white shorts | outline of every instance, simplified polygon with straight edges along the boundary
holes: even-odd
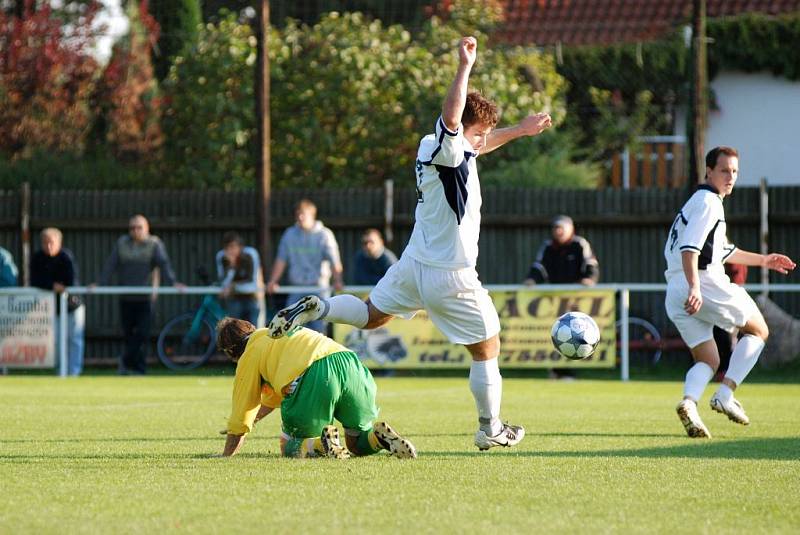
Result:
[[[383,313],[410,319],[420,310],[424,309],[438,329],[453,343],[467,345],[485,341],[499,333],[500,329],[499,318],[493,302],[488,293],[483,287],[474,268],[465,268],[452,270],[430,267],[404,255],[389,269],[370,294],[370,302]]]
[[[729,332],[738,327],[742,327],[750,319],[761,312],[745,289],[730,282],[727,278],[705,276],[701,272],[700,279],[700,289],[703,302],[700,309],[694,315],[689,315],[683,307],[688,295],[688,283],[683,275],[672,277],[668,282],[665,304],[667,314],[679,330],[681,336],[689,347],[693,348],[703,342],[713,339],[713,327],[716,326]]]

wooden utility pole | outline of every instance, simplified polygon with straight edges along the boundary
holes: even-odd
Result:
[[[707,47],[706,31],[706,0],[693,0],[692,29],[692,71],[691,102],[689,108],[688,137],[690,143],[689,152],[689,181],[691,185],[696,185],[704,182],[705,174],[705,164],[704,160],[705,148],[705,136],[708,107],[707,95],[708,90]]]
[[[31,190],[29,182],[22,182],[20,189],[20,215],[19,219],[20,241],[20,264],[18,269],[20,286],[30,286],[30,269],[31,247],[30,219],[31,209]]]
[[[256,201],[257,221],[256,221],[258,249],[261,259],[262,267],[265,279],[269,277],[269,269],[272,263],[270,230],[271,224],[270,201],[271,196],[270,153],[270,142],[271,138],[270,123],[270,70],[268,54],[268,44],[270,20],[269,0],[258,0],[257,35],[257,55],[255,79],[256,89],[256,110],[258,137],[258,153],[256,171],[257,190]]]

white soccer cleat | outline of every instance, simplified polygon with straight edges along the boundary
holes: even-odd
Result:
[[[328,425],[323,428],[320,438],[325,457],[339,459],[346,459],[351,457],[349,450],[345,447],[341,445],[338,428],[333,425]]]
[[[311,321],[317,320],[322,312],[323,306],[321,299],[315,295],[310,295],[302,298],[293,304],[279,311],[270,322],[268,327],[271,338],[280,338],[295,328],[303,325]]]
[[[716,392],[710,399],[710,407],[715,411],[726,415],[732,421],[744,425],[749,425],[750,421],[743,408],[740,402],[731,396],[727,403],[724,403]]]
[[[394,456],[401,459],[413,459],[418,457],[414,445],[408,440],[402,437],[386,422],[378,422],[373,426],[373,430],[380,444]]]
[[[689,437],[694,438],[711,438],[711,434],[700,418],[695,401],[684,399],[676,406],[676,411]]]
[[[503,424],[502,430],[496,436],[490,436],[482,430],[477,431],[474,439],[474,443],[482,452],[494,447],[500,446],[505,447],[510,447],[519,444],[523,439],[525,435],[525,431],[523,427],[509,424]]]

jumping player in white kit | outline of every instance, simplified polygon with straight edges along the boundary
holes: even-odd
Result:
[[[437,327],[451,342],[466,346],[472,357],[469,382],[478,410],[479,429],[475,435],[474,443],[481,451],[497,446],[514,446],[524,438],[524,428],[500,421],[502,381],[498,365],[500,324],[493,302],[479,280],[476,270],[480,224],[481,191],[475,162],[478,155],[487,153],[518,137],[537,135],[552,125],[547,113],[532,114],[513,127],[494,129],[498,119],[496,106],[476,92],[468,93],[468,78],[477,56],[477,40],[473,37],[463,37],[459,46],[459,66],[432,134],[421,139],[416,164],[416,175],[418,202],[412,236],[398,263],[392,266],[364,302],[351,295],[340,295],[323,300],[311,295],[278,312],[269,325],[272,337],[281,337],[298,325],[317,319],[348,324],[363,329],[373,329],[385,324],[396,316],[408,319],[423,308]]]
[[[719,366],[719,354],[712,332],[714,325],[730,331],[737,327],[742,335],[733,352],[728,369],[720,386],[710,399],[710,408],[725,415],[733,422],[748,426],[749,419],[733,392],[742,383],[757,361],[769,333],[764,319],[753,300],[743,288],[730,282],[724,271],[723,262],[766,267],[784,274],[795,268],[795,263],[787,256],[776,253],[765,255],[740,250],[727,241],[723,198],[731,193],[738,175],[738,154],[735,149],[723,146],[712,149],[706,156],[706,184],[700,186],[682,208],[671,227],[664,251],[667,262],[665,275],[667,282],[666,311],[690,349],[695,363],[686,374],[683,398],[675,409],[688,435],[694,438],[710,438],[711,434],[699,416],[697,402]]]

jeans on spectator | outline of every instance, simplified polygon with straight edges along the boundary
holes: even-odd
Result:
[[[67,320],[67,374],[71,376],[77,376],[81,374],[83,369],[84,349],[85,311],[85,306],[82,305],[73,311],[68,313]],[[60,364],[60,334],[61,322],[57,316],[55,333],[56,339],[56,361]]]
[[[224,304],[225,309],[228,316],[248,321],[257,327],[259,327],[259,316],[261,312],[260,304],[258,299],[227,299]]]
[[[146,374],[146,355],[142,348],[149,340],[152,311],[150,301],[129,301],[121,300],[120,304],[121,318],[124,337],[125,347],[122,359],[120,373],[125,374]]]
[[[301,293],[299,294],[290,294],[287,299],[286,304],[288,306],[294,303],[306,295],[316,295],[322,299],[328,299],[331,295],[330,290],[323,290],[323,291],[310,294]],[[314,330],[323,334],[327,334],[327,322],[320,320],[316,320],[305,324],[305,327]]]

